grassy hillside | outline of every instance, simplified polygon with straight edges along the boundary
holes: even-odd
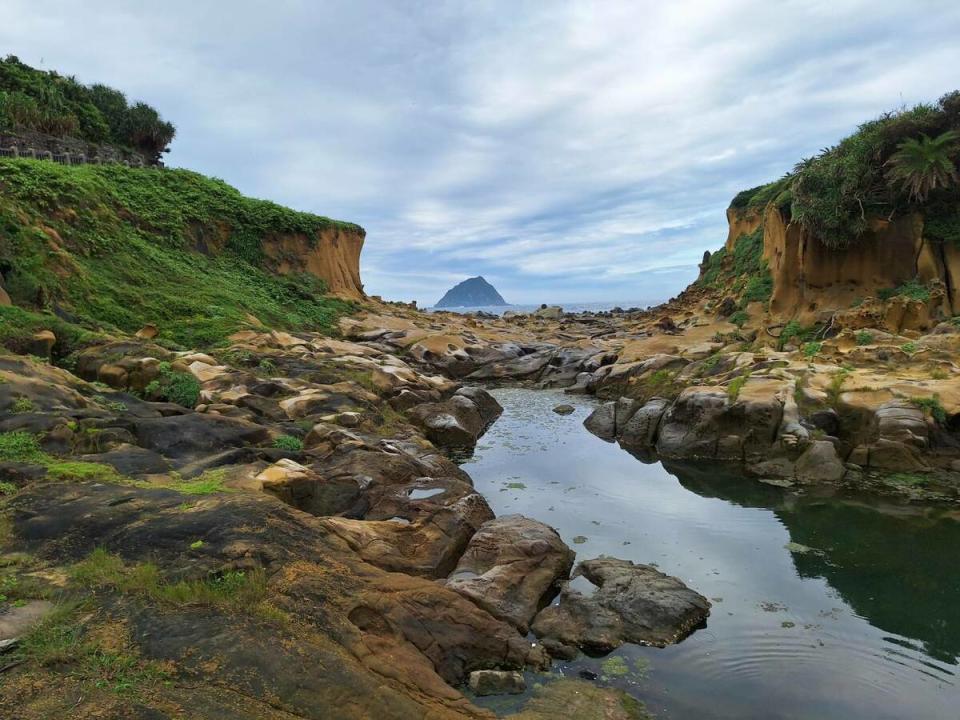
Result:
[[[29,329],[44,326],[80,339],[81,330],[134,332],[148,322],[158,325],[161,341],[191,347],[213,346],[250,322],[250,315],[274,328],[331,331],[338,316],[353,309],[350,303],[324,296],[323,282],[311,275],[276,276],[263,269],[260,242],[267,234],[302,233],[310,237],[330,226],[361,231],[360,227],[245,197],[223,182],[188,171],[128,168],[123,166],[63,166],[45,161],[0,159],[0,273],[16,308],[0,308],[0,342],[13,343]]]
[[[888,113],[859,127],[855,133],[817,155],[803,160],[783,179],[738,193],[730,207],[738,211],[759,210],[774,202],[785,216],[800,224],[829,247],[842,248],[858,241],[867,229],[872,218],[891,218],[912,212],[921,212],[925,218],[925,234],[936,240],[960,242],[960,173],[957,166],[960,159],[960,90],[945,95],[935,104],[921,104],[912,108]]]

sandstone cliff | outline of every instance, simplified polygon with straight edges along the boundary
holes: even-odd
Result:
[[[304,234],[270,234],[262,241],[267,264],[273,271],[283,274],[307,272],[323,280],[331,294],[348,299],[360,299],[364,297],[363,287],[360,276],[359,262],[366,232],[361,228],[343,228],[335,227],[319,231],[313,238]]]
[[[894,330],[903,329],[904,324],[915,329],[926,329],[941,319],[960,313],[960,247],[925,236],[923,214],[915,213],[891,220],[873,219],[869,230],[857,244],[844,248],[829,248],[799,224],[786,219],[779,208],[770,205],[762,212],[728,210],[729,233],[725,249],[732,253],[739,238],[761,229],[763,238],[762,256],[771,272],[773,288],[768,309],[775,320],[795,319],[805,325],[862,303],[865,299],[881,297],[894,289],[914,281],[930,287],[930,299],[913,309]]]

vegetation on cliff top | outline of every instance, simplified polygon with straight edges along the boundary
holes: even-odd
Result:
[[[60,137],[74,137],[94,143],[134,148],[156,162],[175,136],[175,127],[170,122],[163,120],[154,108],[142,102],[129,103],[122,92],[101,84],[85,86],[72,77],[35,69],[23,63],[14,55],[0,60],[0,129],[30,130]]]
[[[0,308],[0,343],[51,323],[82,341],[83,329],[134,332],[149,322],[158,326],[161,339],[191,347],[211,346],[257,319],[275,329],[332,330],[338,316],[354,308],[349,302],[325,297],[324,282],[311,275],[275,275],[264,263],[261,241],[270,235],[301,234],[313,239],[319,231],[334,227],[363,233],[358,226],[284,208],[271,202],[247,198],[222,181],[183,170],[138,169],[121,166],[63,166],[45,161],[2,159],[0,163],[0,269],[6,289],[18,308]]]
[[[780,180],[739,193],[731,203],[731,208],[740,211],[763,208],[773,202],[785,216],[799,223],[828,247],[843,248],[857,241],[868,229],[873,218],[891,218],[918,210],[924,213],[926,234],[935,239],[960,242],[960,187],[958,183],[957,162],[960,157],[960,90],[943,96],[936,105],[925,104],[889,113],[861,125],[855,133],[813,157],[802,160],[791,173]]]

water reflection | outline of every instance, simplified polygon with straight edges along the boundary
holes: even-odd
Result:
[[[503,389],[495,392],[506,411],[464,465],[497,514],[519,512],[552,524],[582,559],[604,554],[657,565],[712,599],[715,605],[707,626],[680,644],[662,650],[625,645],[611,659],[582,659],[556,668],[566,674],[595,673],[600,681],[627,688],[661,718],[956,718],[960,696],[953,671],[960,652],[960,563],[953,561],[954,549],[960,547],[960,523],[948,512],[912,508],[859,497],[792,492],[721,472],[716,466],[642,464],[621,449],[591,436],[580,425],[592,406],[590,400],[541,391]],[[577,412],[564,418],[550,411],[559,402],[572,402]],[[498,713],[516,706],[516,698],[496,701]]]
[[[704,497],[716,497],[744,507],[766,508],[773,511],[788,530],[795,548],[791,555],[800,577],[825,579],[857,613],[878,628],[919,641],[928,656],[955,665],[960,652],[960,566],[954,551],[960,548],[960,526],[952,509],[919,506],[876,497],[839,493],[820,495],[815,491],[800,495],[695,464],[663,463],[666,470],[677,477],[682,486]]]

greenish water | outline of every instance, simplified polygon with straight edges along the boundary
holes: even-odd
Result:
[[[581,425],[593,401],[546,391],[500,389],[493,392],[506,410],[464,465],[497,514],[521,513],[553,525],[582,560],[604,554],[657,565],[713,600],[708,624],[680,644],[663,649],[626,645],[607,657],[556,664],[555,674],[597,673],[600,682],[625,688],[660,718],[866,719],[960,718],[957,662],[960,655],[960,514],[948,509],[925,508],[865,497],[793,492],[724,473],[720,467],[691,467],[643,463],[618,447],[590,435]],[[503,713],[517,707],[524,697],[477,700]],[[577,407],[573,415],[557,416],[551,408],[563,402]],[[530,674],[528,684],[549,681]]]

